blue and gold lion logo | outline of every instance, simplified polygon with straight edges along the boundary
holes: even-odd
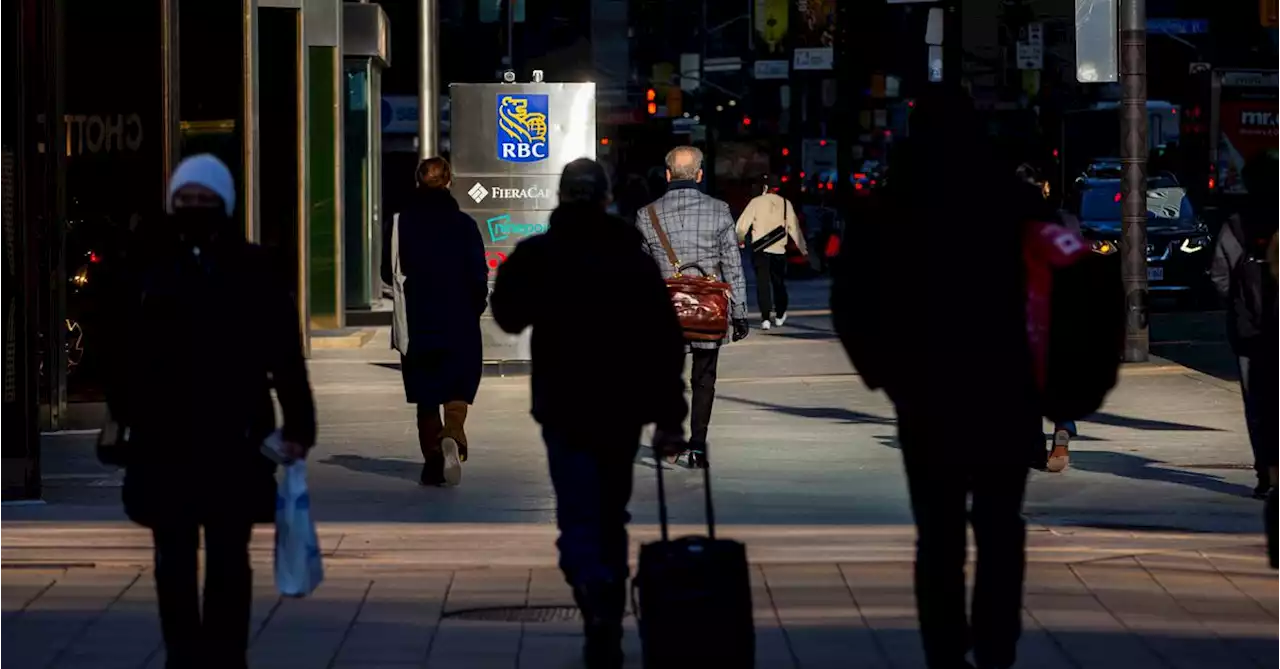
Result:
[[[548,157],[548,96],[535,94],[499,94],[497,98],[496,131],[498,156],[500,160],[518,163],[529,163],[544,160]]]

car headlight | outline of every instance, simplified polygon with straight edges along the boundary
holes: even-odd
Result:
[[[1209,246],[1212,240],[1207,236],[1199,236],[1188,238],[1183,240],[1180,246],[1180,250],[1185,253],[1192,253],[1200,251]]]
[[[1119,250],[1117,244],[1114,242],[1103,240],[1094,240],[1091,244],[1091,248],[1093,252],[1102,255],[1110,255],[1115,253]]]

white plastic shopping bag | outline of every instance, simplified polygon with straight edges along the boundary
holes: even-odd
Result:
[[[305,461],[299,460],[285,467],[278,491],[276,511],[275,576],[278,591],[284,596],[301,597],[311,594],[324,579],[322,560],[316,530],[311,516],[309,495],[307,487]]]

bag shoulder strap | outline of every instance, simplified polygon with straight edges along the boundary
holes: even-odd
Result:
[[[401,215],[398,212],[393,215],[391,239],[392,273],[394,278],[403,276],[399,248],[399,230],[398,223]]]
[[[660,222],[654,205],[650,204],[646,208],[650,223],[658,237],[660,242],[664,249],[671,265],[677,276],[680,274],[680,263],[675,253],[668,237]]]

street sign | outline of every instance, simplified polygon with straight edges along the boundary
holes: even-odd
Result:
[[[1044,43],[1044,25],[1040,22],[1032,22],[1027,25],[1027,37],[1026,41],[1031,45],[1043,47]]]
[[[450,98],[468,112],[452,119],[453,195],[461,207],[475,219],[484,240],[491,281],[510,250],[520,239],[542,232],[557,201],[555,194],[561,172],[567,163],[580,157],[595,158],[598,144],[596,133],[596,88],[592,83],[450,84]],[[480,320],[484,360],[530,360],[530,332],[512,337],[501,330],[487,313]]]
[[[790,70],[790,63],[785,60],[763,60],[754,62],[754,78],[758,80],[779,79],[785,80],[789,78]]]
[[[1016,53],[1017,68],[1021,70],[1039,70],[1043,69],[1043,46],[1021,42],[1017,44]]]
[[[704,72],[729,72],[741,70],[742,64],[742,60],[738,57],[734,56],[732,57],[724,57],[710,58],[706,59],[703,69]]]
[[[1205,19],[1159,18],[1147,18],[1147,32],[1168,35],[1186,35],[1205,34],[1209,32],[1209,21]]]
[[[834,58],[833,47],[818,47],[816,48],[798,48],[794,50],[793,66],[794,70],[833,70]]]

